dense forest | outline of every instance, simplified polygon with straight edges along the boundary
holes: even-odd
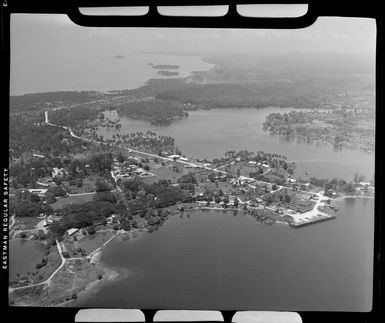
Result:
[[[168,124],[172,122],[172,120],[183,118],[188,116],[188,112],[186,110],[192,107],[188,107],[183,104],[174,101],[168,100],[159,100],[155,99],[153,100],[149,100],[137,102],[130,102],[116,107],[117,111],[120,116],[126,116],[132,118],[143,119],[149,121],[153,124]]]
[[[85,103],[90,101],[103,98],[107,96],[106,94],[100,92],[92,91],[61,91],[57,92],[48,92],[40,93],[26,94],[19,96],[10,96],[10,109],[12,112],[23,111],[35,110],[62,105]],[[109,96],[113,96],[110,93]]]
[[[160,70],[156,73],[163,76],[175,76],[180,74],[178,72],[174,72],[165,70]]]
[[[156,98],[166,100],[174,100],[198,105],[199,106],[214,108],[231,107],[254,107],[258,108],[270,106],[294,107],[305,108],[310,106],[315,107],[320,106],[324,102],[324,98],[314,93],[305,91],[302,85],[297,85],[272,82],[265,82],[263,83],[242,83],[238,84],[224,83],[193,85],[186,87],[169,91],[165,91],[156,95]]]
[[[49,229],[51,234],[53,234],[55,238],[61,238],[68,228],[79,228],[96,225],[105,222],[107,217],[113,214],[118,214],[122,216],[127,216],[127,211],[124,205],[105,201],[90,201],[85,203],[68,205],[64,206],[60,211],[63,216],[60,222],[57,222],[51,225]]]
[[[91,120],[95,119],[100,113],[99,109],[94,108],[90,107],[79,107],[75,109],[62,109],[54,111],[49,114],[49,120],[51,123],[63,126],[67,126],[74,130],[78,126],[85,125]]]
[[[22,153],[35,150],[41,154],[64,155],[84,150],[82,146],[87,145],[79,140],[71,137],[66,130],[46,125],[42,123],[38,125],[32,123],[25,120],[20,116],[10,117],[9,130],[9,139],[10,157],[16,158],[20,157]]]
[[[268,115],[263,125],[263,129],[271,134],[278,135],[282,135],[288,138],[301,137],[309,142],[312,140],[321,140],[333,144],[334,148],[339,150],[343,147],[351,149],[359,149],[363,151],[374,151],[374,110],[364,110],[358,113],[359,109],[350,109],[346,106],[341,109],[335,109],[320,113],[317,109],[310,112],[301,112],[292,111],[289,113],[273,113]]]

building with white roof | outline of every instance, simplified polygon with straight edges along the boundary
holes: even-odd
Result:
[[[171,155],[169,155],[168,158],[174,159],[174,158],[178,159],[182,156],[175,154]]]
[[[31,193],[37,194],[39,196],[44,196],[48,189],[29,189],[27,190]]]
[[[72,228],[68,229],[65,233],[66,235],[71,236],[79,230],[78,228]]]
[[[65,169],[63,168],[61,168],[53,167],[52,177],[56,177],[65,175],[66,173]]]

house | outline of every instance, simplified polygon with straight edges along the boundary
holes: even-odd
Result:
[[[71,236],[77,232],[78,231],[80,230],[77,228],[71,228],[69,229],[65,232],[65,235],[70,236]]]
[[[41,197],[45,196],[45,193],[49,190],[47,189],[28,189],[29,192],[32,193],[36,194]]]
[[[66,174],[66,172],[64,168],[60,168],[54,167],[53,166],[52,177],[60,177]]]
[[[48,215],[50,216],[46,217],[46,222],[45,226],[46,226],[58,221],[61,217],[54,215]]]
[[[168,156],[168,158],[173,159],[179,159],[182,157],[179,155],[176,154]]]
[[[47,187],[50,186],[51,183],[52,185],[53,179],[52,177],[46,177],[42,178],[35,182],[39,185]]]
[[[112,214],[111,216],[106,218],[106,220],[108,224],[117,223],[119,222],[117,217],[116,214]]]
[[[249,161],[248,164],[252,165],[256,165],[258,163],[255,161]]]

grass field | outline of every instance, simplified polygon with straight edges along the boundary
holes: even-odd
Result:
[[[106,231],[102,232],[96,232],[96,233],[92,235],[88,235],[83,237],[76,242],[75,247],[80,247],[84,249],[85,249],[86,253],[88,254],[96,249],[100,247],[109,239],[113,236],[114,236],[114,232]]]
[[[34,229],[37,224],[42,220],[41,218],[33,217],[16,217],[16,222],[14,227],[17,226],[24,230]]]
[[[97,175],[89,175],[83,179],[83,183],[82,187],[77,187],[77,185],[69,185],[69,182],[67,181],[64,182],[67,188],[68,193],[73,194],[85,193],[92,192],[95,190],[95,183],[99,180],[104,181],[106,180],[102,177]],[[110,183],[111,188],[113,187],[112,183],[111,185]]]
[[[176,166],[177,165],[181,171],[180,172],[176,172],[169,168],[173,165],[172,163],[168,163],[164,166],[163,166],[159,164],[150,164],[150,172],[156,175],[157,180],[165,179],[170,180],[172,181],[170,182],[176,183],[178,178],[179,178],[183,175],[188,173],[190,171],[181,165],[176,163],[175,164]]]
[[[75,204],[81,204],[90,201],[94,200],[93,199],[94,194],[86,194],[88,195],[83,195],[71,196],[64,198],[63,197],[57,198],[57,200],[55,203],[51,204],[51,207],[55,210],[62,208],[64,205]]]

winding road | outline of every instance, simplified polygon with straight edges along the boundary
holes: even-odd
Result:
[[[175,162],[186,165],[189,165],[193,167],[201,168],[215,172],[234,176],[234,175],[225,171],[218,169],[224,167],[214,168],[208,167],[201,164],[194,163],[186,161],[171,159],[173,158],[159,156],[154,154],[144,152],[129,148],[123,147],[118,145],[119,148],[127,150],[127,151],[147,156],[154,158]],[[80,137],[74,134],[72,130],[68,127],[58,125],[50,123],[48,116],[48,111],[45,111],[45,121],[48,125],[60,127],[69,131],[70,135],[75,138],[89,142],[92,142],[97,144],[110,145],[107,143],[101,142],[94,140],[89,139]],[[320,201],[323,196],[319,193],[315,192],[307,192],[317,195],[319,199],[312,210],[307,212],[302,215],[298,215],[298,214],[294,217],[296,221],[304,221],[304,217],[311,216],[319,212],[317,207],[321,205]],[[253,181],[256,179],[244,176],[241,176],[237,178],[240,180],[249,180]],[[281,185],[277,185],[277,191],[287,187]],[[263,174],[267,174],[272,170],[269,168]],[[250,187],[256,187],[249,184],[247,185]],[[121,191],[121,190],[118,186],[118,190]],[[242,202],[242,204],[247,202]],[[293,216],[292,214],[289,215]]]
[[[143,155],[154,158],[161,159],[166,161],[170,161],[175,162],[186,165],[189,165],[193,167],[202,168],[212,171],[224,174],[231,174],[229,173],[216,168],[212,168],[199,164],[186,161],[179,160],[175,160],[171,158],[167,157],[164,157],[157,155],[129,148],[118,145],[119,148],[127,150],[129,152],[135,153]],[[110,146],[110,144],[103,142],[82,137],[76,135],[71,128],[68,127],[55,124],[49,122],[48,113],[50,111],[45,111],[45,123],[48,125],[52,126],[59,127],[68,131],[72,137],[81,140],[88,142]],[[251,179],[253,178],[249,178],[243,177],[246,179]]]

